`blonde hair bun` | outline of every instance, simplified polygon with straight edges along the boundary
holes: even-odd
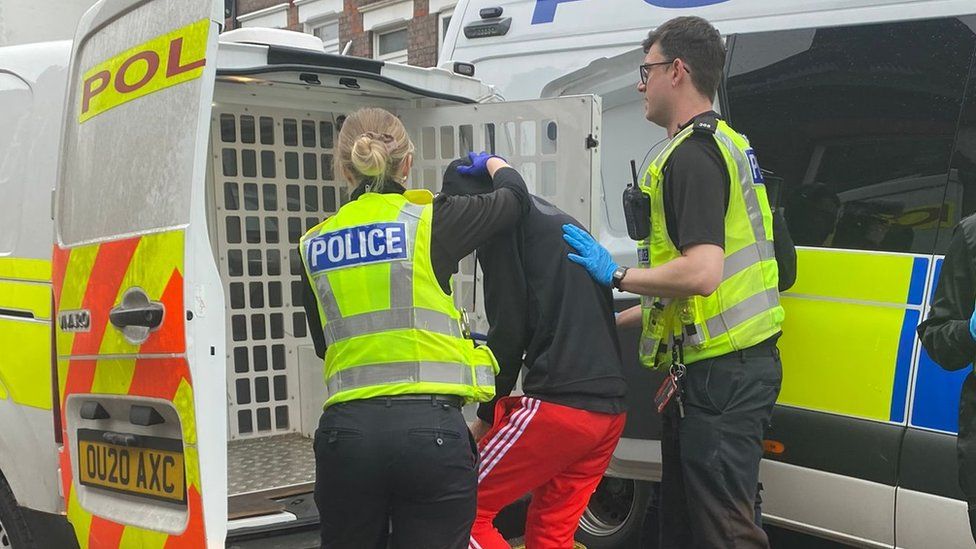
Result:
[[[382,193],[390,188],[392,184],[403,181],[404,163],[413,151],[414,147],[401,121],[390,112],[379,108],[363,108],[349,114],[342,124],[337,139],[334,160],[336,173],[341,174],[352,188],[362,184],[368,184],[370,192]]]
[[[351,153],[351,159],[354,166],[358,172],[367,177],[378,177],[386,173],[388,162],[389,164],[389,156],[386,144],[380,140],[365,134],[355,140]]]

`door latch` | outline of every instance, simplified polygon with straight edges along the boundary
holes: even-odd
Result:
[[[162,303],[151,301],[143,289],[138,287],[131,287],[123,294],[120,304],[110,311],[109,318],[112,325],[121,331],[128,342],[137,345],[146,341],[151,333],[160,327],[164,318],[165,308]]]

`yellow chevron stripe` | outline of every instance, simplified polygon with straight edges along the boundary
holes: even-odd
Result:
[[[96,363],[93,382],[91,392],[118,395],[127,395],[134,375],[136,359],[131,357],[126,359],[100,359]]]
[[[64,311],[80,309],[99,248],[97,244],[73,248],[70,252],[59,302],[58,311]],[[57,338],[57,348],[59,356],[69,356],[73,345],[74,333],[59,332]],[[62,372],[61,378],[63,382],[65,376]]]
[[[12,309],[22,311],[30,311],[37,320],[49,320],[51,313],[51,287],[47,284],[28,283],[4,281],[0,280],[0,308]]]
[[[194,410],[193,391],[191,386],[186,379],[182,379],[176,392],[173,401],[175,407],[180,416],[182,425],[184,442],[188,444],[196,444],[196,428]]]
[[[68,500],[67,517],[74,529],[81,549],[88,549],[89,545],[90,526],[92,519],[92,515],[83,509],[76,496],[76,491],[72,483]]]
[[[38,281],[39,282],[50,282],[52,278],[52,263],[50,260],[38,259],[31,259],[8,257],[0,258],[0,278],[8,279]]]
[[[196,446],[197,441],[194,405],[192,388],[186,379],[182,379],[173,400],[174,405],[180,417],[183,435],[186,471],[187,484],[195,486],[200,492],[200,477],[198,452]]]
[[[180,230],[163,233],[151,234],[141,237],[127,268],[114,303],[120,303],[124,292],[131,287],[137,286],[143,289],[152,301],[159,301],[175,268],[183,273],[184,232]],[[99,354],[132,354],[138,352],[140,346],[129,343],[124,337],[121,331],[113,329],[106,330],[100,345]],[[181,311],[169,311],[168,314],[181,314]],[[96,383],[98,374],[96,371]]]
[[[151,549],[163,549],[169,538],[168,534],[143,529],[130,526],[125,526],[123,533],[118,547],[128,549],[128,548]]]

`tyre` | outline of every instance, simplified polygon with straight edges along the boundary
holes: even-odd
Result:
[[[26,520],[5,478],[0,475],[0,549],[24,549],[33,547]]]
[[[589,549],[636,549],[640,546],[645,517],[655,488],[651,483],[622,478],[604,477],[591,498],[588,505],[581,518],[575,538]],[[646,546],[641,549],[653,549],[657,544]]]

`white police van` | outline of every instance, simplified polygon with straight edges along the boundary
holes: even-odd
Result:
[[[960,385],[970,370],[947,372],[935,365],[918,343],[914,330],[927,311],[954,224],[976,210],[976,6],[972,1],[938,0],[459,0],[443,45],[441,59],[469,62],[509,100],[593,93],[602,97],[601,163],[590,214],[590,228],[623,264],[635,264],[634,244],[627,239],[619,197],[631,179],[629,161],[647,164],[666,135],[643,119],[637,69],[644,56],[639,44],[650,29],[677,15],[699,15],[713,22],[725,36],[729,57],[716,105],[732,126],[749,137],[769,181],[778,183],[779,202],[800,252],[798,282],[781,298],[788,314],[780,344],[784,367],[784,384],[768,437],[762,470],[764,515],[766,522],[846,543],[868,547],[973,547],[965,502],[958,485],[955,448]],[[659,378],[636,366],[636,332],[622,335],[631,395],[629,422],[609,470],[581,523],[581,537],[589,547],[631,547],[660,471],[659,425],[649,401]],[[634,302],[622,295],[620,308]]]

